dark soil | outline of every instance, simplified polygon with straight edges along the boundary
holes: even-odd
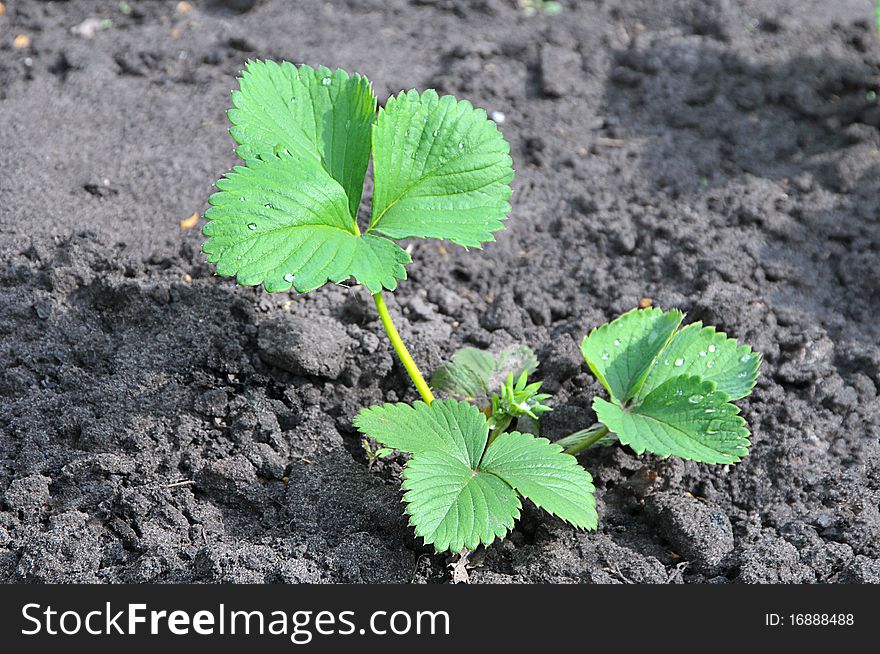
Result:
[[[112,2],[31,2],[7,2],[0,33],[0,580],[34,582],[372,582],[449,581],[446,563],[413,537],[403,516],[397,481],[402,459],[368,468],[350,419],[362,406],[417,397],[392,355],[364,289],[330,286],[307,296],[271,295],[215,277],[199,252],[201,226],[183,230],[179,221],[204,209],[214,180],[235,162],[224,114],[235,75],[247,58],[265,57],[342,67],[369,75],[381,99],[400,89],[433,87],[501,113],[518,173],[509,228],[481,253],[425,241],[413,242],[415,265],[389,304],[416,359],[429,371],[464,344],[493,347],[524,341],[537,350],[557,409],[544,422],[552,439],[593,423],[590,401],[600,390],[578,355],[577,343],[586,332],[650,296],[657,307],[677,307],[755,346],[765,357],[763,375],[743,411],[754,433],[752,453],[739,466],[713,466],[636,456],[620,446],[590,452],[581,459],[598,483],[600,530],[583,534],[528,505],[512,537],[491,547],[471,579],[481,582],[879,582],[880,578],[878,439],[880,432],[880,148],[880,44],[868,1],[567,1],[560,16],[527,16],[510,0],[400,0],[195,2],[187,14],[171,2],[129,0],[129,14]],[[113,21],[90,35],[84,20],[97,17]],[[12,44],[18,33],[32,38],[24,49]]]

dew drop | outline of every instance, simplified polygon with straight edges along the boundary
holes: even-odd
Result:
[[[291,283],[294,281],[294,276],[292,273],[288,273],[283,276],[283,278],[286,282]]]
[[[711,360],[708,360],[706,366],[706,367],[710,369],[714,367],[715,366],[715,362]]]
[[[245,198],[241,196],[239,197],[239,201],[244,202],[245,200]]]
[[[742,372],[738,374],[739,379],[740,378],[744,378],[748,375],[747,374],[746,372]]]
[[[462,141],[458,143],[458,149],[460,150],[464,148],[464,142]]]
[[[708,347],[708,352],[713,353],[716,351],[716,347],[714,344],[710,344]]]
[[[716,409],[712,408],[709,408],[705,409],[704,413],[708,414],[712,414],[716,412]]]
[[[439,133],[439,130],[435,130],[432,132],[432,136],[434,137],[437,137]]]
[[[674,362],[674,366],[676,367],[680,367],[685,363],[685,359],[683,358],[676,358]]]
[[[706,351],[703,351],[699,352],[699,354],[700,357],[705,357],[707,356],[707,352]]]
[[[613,342],[613,343],[615,346],[619,346],[621,345],[621,341],[619,339],[615,339]]]
[[[751,357],[749,356],[751,355],[745,355],[739,359],[743,363],[745,363],[749,361]]]
[[[705,396],[698,394],[689,396],[688,401],[693,404],[697,404],[703,400]]]
[[[247,226],[249,230],[256,230],[257,226],[257,224],[255,223],[249,223]]]
[[[330,86],[332,81],[330,77],[324,77],[321,82],[323,86]]]
[[[601,359],[603,360],[607,360],[611,357],[610,356],[608,352],[603,352],[601,355]]]
[[[266,204],[264,204],[264,208],[269,209],[274,209],[274,207],[272,204],[268,203]]]

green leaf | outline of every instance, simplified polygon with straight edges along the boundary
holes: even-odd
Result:
[[[229,132],[241,147],[236,151],[244,161],[286,150],[297,156],[314,158],[342,187],[346,195],[349,215],[356,218],[370,155],[372,127],[377,105],[369,80],[357,74],[350,76],[343,70],[331,71],[323,66],[316,69],[304,65],[297,68],[289,62],[249,61],[239,80],[240,90],[232,92],[233,108],[227,113],[232,126]]]
[[[488,423],[482,413],[473,405],[453,400],[436,400],[430,405],[418,402],[411,406],[401,403],[363,409],[354,420],[358,429],[384,446],[412,453],[413,457],[404,470],[404,500],[416,532],[439,551],[469,549],[504,536],[519,516],[520,504],[517,493],[529,498],[539,506],[579,527],[594,528],[597,523],[591,476],[578,465],[574,457],[561,453],[561,448],[545,439],[519,433],[503,434],[487,449]]]
[[[678,376],[667,380],[652,390],[640,404],[626,408],[595,397],[593,404],[598,419],[617,435],[621,442],[631,447],[638,453],[649,451],[661,456],[675,455],[683,458],[706,463],[726,464],[738,462],[747,454],[750,443],[748,430],[738,408],[728,402],[728,397],[724,392],[716,390],[715,382],[692,376]]]
[[[546,439],[518,432],[504,433],[490,445],[480,465],[480,470],[495,474],[540,507],[579,528],[593,529],[597,526],[598,518],[595,506],[594,489],[591,475],[579,465],[573,456],[562,453],[562,448]]]
[[[431,405],[418,401],[411,405],[403,403],[388,404],[362,409],[354,419],[354,425],[363,433],[385,446],[414,454],[430,452],[440,452],[457,457],[465,466],[476,467],[485,447],[488,436],[488,424],[484,415],[474,405],[450,399],[446,400],[435,400]]]
[[[650,368],[683,319],[683,314],[676,310],[665,312],[659,309],[637,309],[626,313],[615,320],[592,331],[582,342],[581,350],[591,370],[609,392],[612,401],[622,404],[635,396]]]
[[[319,287],[328,281],[340,282],[352,276],[374,293],[384,289],[395,290],[398,280],[406,277],[405,265],[412,260],[403,249],[386,239],[370,235],[360,235],[348,211],[347,199],[341,186],[307,155],[281,154],[250,160],[246,166],[237,166],[216,184],[219,192],[211,196],[204,234],[209,238],[202,247],[210,263],[215,263],[217,275],[236,276],[240,285],[257,285],[262,283],[269,292],[288,290],[292,287],[302,293]]]
[[[537,358],[530,347],[523,345],[516,345],[505,349],[496,355],[471,347],[465,347],[456,352],[451,363],[447,363],[436,370],[431,380],[431,386],[438,390],[446,392],[463,399],[479,403],[486,403],[494,390],[499,389],[510,374],[520,377],[524,371],[528,375],[533,374],[538,366]]]
[[[374,179],[370,232],[378,232],[391,238],[426,237],[444,239],[466,247],[480,247],[482,243],[494,240],[492,233],[503,228],[502,221],[510,209],[509,201],[513,174],[509,145],[483,110],[476,109],[467,101],[448,96],[439,97],[433,89],[422,93],[412,90],[389,99],[379,114],[372,136]]]
[[[715,382],[718,390],[726,394],[730,400],[740,399],[748,395],[756,382],[761,357],[746,345],[738,345],[735,339],[727,338],[726,334],[716,331],[714,327],[705,327],[699,322],[688,325],[680,330],[658,358],[637,394],[637,399],[642,399],[668,379],[681,375],[691,375]]]
[[[496,538],[503,538],[513,526],[520,513],[521,504],[516,492],[506,483],[494,475],[474,470],[457,456],[441,451],[429,451],[416,454],[404,470],[404,499],[407,503],[406,509],[416,533],[439,552],[448,551],[458,552],[463,548],[474,549],[481,544],[488,545]]]
[[[452,362],[443,365],[437,369],[431,379],[431,385],[434,389],[446,392],[471,401],[488,397],[491,392],[489,381],[492,375],[494,366],[494,359],[490,353],[471,347],[466,347],[459,350],[454,354]]]

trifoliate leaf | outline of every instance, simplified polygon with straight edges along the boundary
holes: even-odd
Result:
[[[409,256],[402,248],[386,239],[370,235],[360,235],[348,211],[348,202],[342,187],[307,155],[282,154],[277,156],[268,154],[235,168],[217,183],[219,191],[211,197],[204,234],[209,237],[202,248],[220,276],[236,276],[240,285],[264,285],[267,291],[286,291],[292,287],[301,292],[312,290],[329,281],[340,282],[352,276],[374,293],[386,288],[393,291],[398,280],[406,277],[405,265],[410,262]]]
[[[439,451],[458,458],[465,465],[475,468],[484,450],[488,436],[488,424],[484,415],[474,405],[450,399],[434,401],[431,405],[418,401],[411,405],[403,403],[388,404],[362,409],[354,419],[354,425],[363,433],[385,446],[414,454]]]
[[[615,320],[592,331],[582,342],[581,350],[590,368],[609,393],[613,402],[624,403],[635,395],[653,363],[670,339],[683,318],[681,311],[664,312],[659,309],[637,310],[625,313]]]
[[[350,76],[343,70],[332,71],[323,67],[295,66],[289,62],[249,61],[239,80],[240,90],[232,92],[233,108],[227,113],[232,125],[230,133],[240,146],[237,152],[244,161],[285,150],[293,154],[315,158],[342,187],[346,195],[349,216],[356,217],[370,155],[372,126],[376,110],[376,100],[368,80],[357,74]]]
[[[755,385],[761,358],[747,345],[738,345],[735,339],[727,338],[726,334],[716,331],[714,327],[703,327],[699,321],[682,328],[663,351],[643,383],[637,395],[639,399],[646,397],[651,391],[670,378],[681,375],[693,375],[716,382],[717,390],[726,394],[731,401],[746,397]]]
[[[528,434],[503,434],[487,449],[488,423],[484,415],[473,405],[453,400],[436,400],[430,406],[420,401],[413,405],[393,404],[362,410],[355,419],[355,425],[365,434],[385,446],[412,453],[413,457],[404,470],[404,499],[416,532],[439,551],[469,549],[504,536],[519,516],[520,504],[517,493],[532,499],[537,505],[579,527],[592,528],[597,525],[592,480],[572,456],[562,454],[559,446]]]
[[[591,475],[579,465],[573,456],[562,453],[561,447],[543,438],[537,438],[529,434],[513,432],[502,434],[489,446],[480,465],[480,470],[497,475],[538,506],[579,528],[593,529],[597,526],[598,518],[595,506],[594,489]]]
[[[611,402],[596,398],[593,405],[600,421],[624,443],[640,453],[646,450],[662,456],[674,455],[707,463],[730,463],[738,461],[747,454],[749,433],[737,409],[729,400],[745,397],[754,387],[761,356],[712,328],[695,323],[675,332],[683,317],[680,311],[633,310],[591,333],[582,344],[584,355],[595,374],[609,390]]]
[[[420,95],[414,91],[389,100],[376,126],[376,100],[368,79],[342,71],[266,61],[248,62],[232,95],[233,106],[229,111],[230,133],[239,144],[237,152],[246,163],[219,181],[205,234],[209,239],[203,248],[222,276],[236,276],[240,285],[264,284],[267,291],[310,291],[329,281],[340,282],[352,276],[372,293],[396,288],[397,280],[404,279],[409,256],[380,234],[394,239],[409,236],[433,236],[472,246],[490,240],[508,211],[512,170],[508,144],[484,112],[451,97],[440,98],[432,91]],[[357,224],[357,213],[372,147],[375,151],[376,174],[373,219],[363,236]],[[242,171],[260,170],[252,176]],[[342,220],[341,205],[348,220]]]
[[[493,474],[474,470],[457,456],[439,451],[417,453],[404,469],[404,499],[407,503],[407,511],[416,533],[439,552],[450,550],[456,553],[465,547],[472,550],[481,544],[488,545],[496,538],[503,538],[513,526],[520,513],[521,503],[514,489]]]
[[[621,442],[632,447],[638,454],[647,451],[663,456],[675,455],[683,458],[706,463],[728,464],[737,462],[748,453],[749,432],[736,406],[728,402],[728,395],[716,389],[715,382],[692,376],[678,376],[667,380],[652,390],[640,403],[630,407],[624,407],[598,398],[594,399],[593,406],[598,419],[617,435]]]
[[[436,389],[479,404],[487,403],[493,392],[499,390],[504,382],[511,373],[517,379],[524,372],[528,375],[533,374],[538,366],[537,358],[530,347],[523,345],[515,345],[504,350],[494,356],[488,352],[471,347],[465,347],[456,352],[451,363],[445,364],[436,370],[431,380],[431,386]]]
[[[383,234],[391,238],[426,237],[444,239],[466,247],[480,247],[482,243],[494,240],[492,233],[503,228],[502,221],[510,209],[511,182],[513,174],[509,145],[483,110],[476,109],[467,101],[448,96],[439,97],[433,89],[422,93],[412,90],[391,98],[379,113],[372,136],[373,151],[374,187],[369,231]]]

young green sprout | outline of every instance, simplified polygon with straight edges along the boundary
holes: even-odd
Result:
[[[242,162],[217,182],[218,192],[210,197],[203,249],[219,275],[234,277],[240,285],[261,285],[269,292],[305,292],[353,278],[372,294],[382,326],[423,401],[364,408],[355,418],[355,426],[372,441],[362,440],[369,466],[396,450],[413,455],[403,471],[404,500],[416,533],[439,552],[471,550],[505,536],[520,515],[522,497],[579,528],[597,527],[593,480],[571,455],[615,437],[636,450],[729,464],[746,453],[748,432],[731,401],[745,396],[754,384],[760,357],[710,328],[691,325],[679,331],[681,312],[634,311],[590,334],[581,347],[590,367],[609,391],[611,401],[596,399],[593,407],[602,423],[555,443],[537,436],[539,416],[550,410],[539,382],[527,382],[538,366],[534,352],[521,345],[494,355],[467,347],[433,375],[432,386],[454,397],[438,400],[402,341],[382,294],[396,289],[412,259],[398,241],[409,238],[438,238],[473,249],[493,240],[509,210],[513,172],[508,144],[484,111],[453,97],[412,90],[391,97],[380,110],[368,79],[342,71],[257,60],[246,65],[228,113]],[[365,176],[371,157],[374,177],[369,221],[357,221]]]

